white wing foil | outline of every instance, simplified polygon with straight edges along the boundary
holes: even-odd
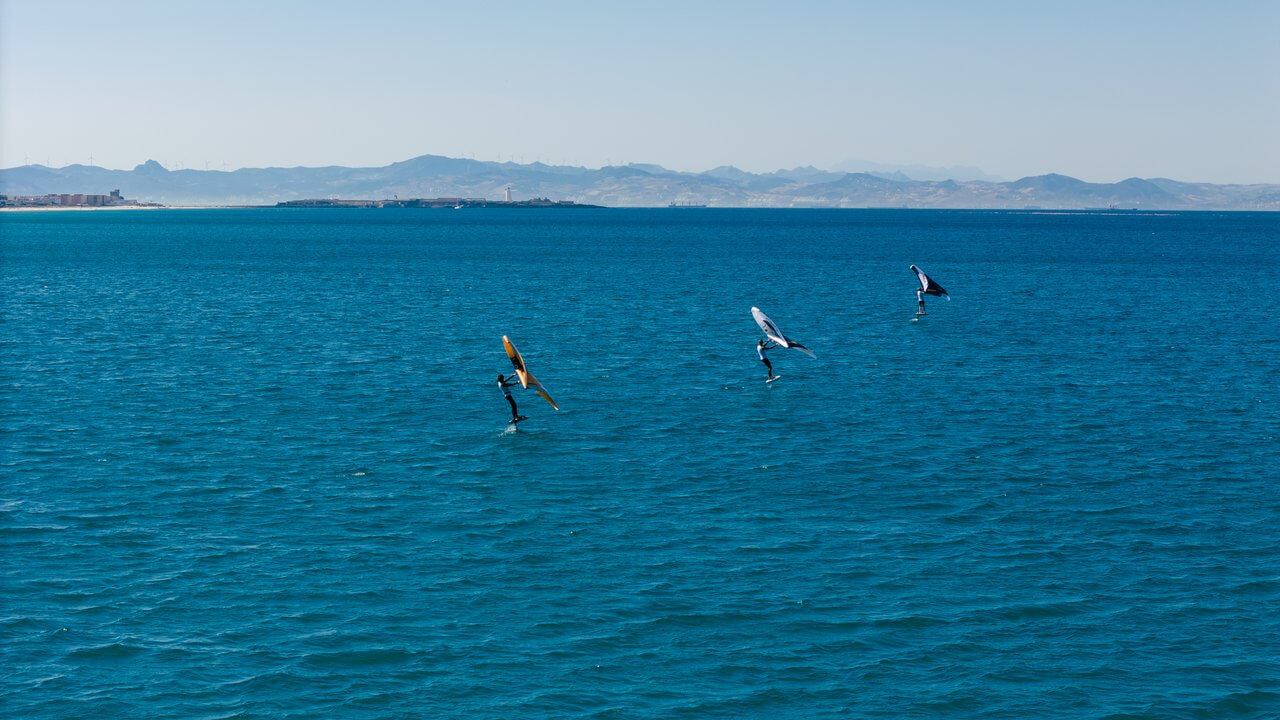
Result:
[[[751,310],[753,317],[768,339],[774,342],[783,348],[790,348],[791,344],[774,322],[766,315],[756,307],[752,307]]]

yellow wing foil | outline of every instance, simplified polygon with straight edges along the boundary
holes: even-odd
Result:
[[[531,388],[548,402],[558,412],[559,407],[535,377],[526,369],[522,356],[505,334],[502,339],[505,350],[510,360],[522,387],[527,389]]]
[[[546,391],[539,385],[535,385],[534,388],[535,392],[544,398],[555,410],[559,410],[558,406]]]
[[[523,387],[527,389],[531,383],[530,380],[531,376],[526,369],[522,357],[519,352],[511,342],[508,337],[504,335],[502,339],[504,348]]]

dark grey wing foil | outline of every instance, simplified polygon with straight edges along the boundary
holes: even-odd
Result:
[[[926,294],[946,297],[949,301],[949,296],[945,290],[915,265],[911,265],[910,268],[916,275],[921,286],[921,291]]]

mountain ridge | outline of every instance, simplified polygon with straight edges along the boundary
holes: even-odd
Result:
[[[912,178],[900,171],[833,172],[808,166],[757,174],[726,165],[701,172],[674,171],[655,164],[636,163],[593,168],[485,161],[427,154],[377,167],[275,167],[222,170],[169,169],[150,159],[127,171],[75,164],[56,169],[34,164],[0,170],[0,193],[13,196],[58,193],[101,193],[118,188],[129,198],[172,205],[255,205],[313,198],[376,199],[396,197],[501,197],[508,186],[518,198],[540,197],[611,206],[663,206],[674,202],[729,207],[898,207],[999,209],[1113,207],[1125,209],[1280,210],[1280,184],[1229,185],[1131,177],[1115,183],[1093,183],[1053,172],[1009,181]]]

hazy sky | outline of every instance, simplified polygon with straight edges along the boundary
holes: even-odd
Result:
[[[808,164],[824,168],[852,158],[900,164],[971,165],[1008,178],[1056,171],[1093,181],[1162,176],[1191,181],[1280,183],[1280,1],[1228,2],[657,2],[378,2],[0,1],[0,165],[89,163],[126,169],[151,157],[171,167],[381,165],[423,154],[587,165],[649,161],[682,170],[702,170],[726,163],[757,172]]]

